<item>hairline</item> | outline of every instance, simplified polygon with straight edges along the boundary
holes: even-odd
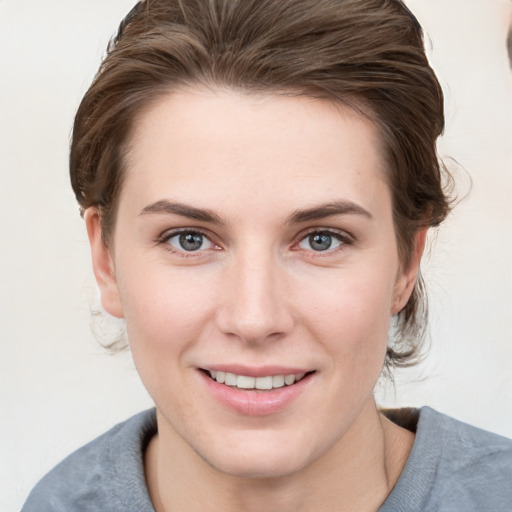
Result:
[[[319,87],[314,89],[300,88],[257,87],[233,86],[221,81],[216,82],[198,79],[175,84],[170,84],[148,88],[146,97],[140,101],[131,113],[126,135],[120,146],[120,164],[118,172],[118,189],[109,209],[110,217],[108,226],[104,226],[103,217],[100,211],[100,218],[102,225],[102,235],[104,244],[112,249],[114,231],[115,231],[120,199],[124,185],[127,170],[130,164],[138,122],[154,107],[166,98],[179,93],[197,91],[203,89],[216,93],[223,91],[240,93],[249,96],[258,96],[269,97],[274,96],[301,97],[328,102],[337,109],[343,107],[364,118],[372,124],[375,129],[377,144],[376,150],[382,163],[381,170],[391,194],[392,206],[394,212],[394,196],[390,181],[391,173],[389,168],[388,147],[385,134],[386,126],[380,121],[379,117],[361,95],[355,94],[340,96],[331,93]],[[393,223],[397,243],[399,238],[398,228],[393,215]]]

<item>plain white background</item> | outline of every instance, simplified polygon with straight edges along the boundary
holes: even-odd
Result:
[[[17,511],[35,482],[66,454],[130,415],[151,405],[127,354],[110,358],[98,345],[90,329],[90,308],[97,299],[90,265],[85,230],[68,183],[67,150],[74,112],[97,68],[107,42],[122,17],[133,4],[133,0],[46,0],[0,0],[0,439],[0,511]],[[424,25],[431,41],[429,53],[446,93],[447,131],[439,146],[442,154],[457,159],[474,181],[470,194],[458,207],[437,236],[423,267],[430,295],[431,311],[431,350],[423,366],[397,376],[396,390],[380,385],[377,394],[384,405],[430,405],[461,419],[512,438],[512,77],[506,56],[505,41],[512,10],[510,0],[409,0],[409,5]],[[460,193],[467,191],[467,179],[461,170],[457,170]]]

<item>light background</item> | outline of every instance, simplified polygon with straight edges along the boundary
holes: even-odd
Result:
[[[90,331],[90,308],[95,296],[85,231],[67,180],[67,149],[74,111],[93,76],[110,36],[133,0],[0,0],[0,457],[0,511],[17,511],[36,480],[67,454],[124,418],[151,405],[127,355],[109,357],[98,345]],[[432,42],[431,57],[446,92],[447,132],[440,145],[441,153],[455,158],[473,178],[472,192],[458,207],[437,236],[432,253],[425,261],[424,272],[431,297],[432,345],[428,359],[419,369],[398,375],[396,389],[379,389],[378,396],[387,405],[430,405],[461,419],[512,438],[512,79],[504,46],[512,8],[508,0],[410,0],[409,5],[424,25]],[[461,193],[467,190],[467,179],[460,169],[457,173]]]

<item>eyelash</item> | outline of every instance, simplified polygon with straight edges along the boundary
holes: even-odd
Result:
[[[311,257],[327,257],[344,250],[354,243],[354,237],[347,232],[330,228],[313,228],[304,233],[300,233],[298,241],[293,244],[294,250],[299,251],[304,250],[297,246],[314,235],[326,235],[338,241],[339,245],[332,249],[329,247],[325,250],[316,251],[312,249],[304,249],[305,252],[311,253]]]
[[[194,235],[198,234],[211,243],[215,247],[219,245],[212,241],[212,236],[199,228],[179,228],[164,232],[157,240],[157,243],[163,246],[165,250],[179,255],[186,258],[193,257],[204,256],[205,250],[187,251],[184,249],[178,249],[173,247],[169,242],[172,238],[181,236],[182,235]]]
[[[355,242],[353,236],[344,231],[337,230],[330,228],[315,228],[303,233],[297,237],[297,241],[292,244],[292,250],[308,252],[315,257],[324,257],[343,250]],[[211,235],[199,228],[178,228],[163,233],[156,241],[159,244],[166,250],[186,258],[193,257],[204,256],[204,252],[209,249],[189,251],[172,247],[169,242],[172,238],[184,235],[191,235],[198,234],[214,246],[214,250],[218,250],[218,245],[212,239]],[[312,249],[302,249],[297,246],[314,235],[326,235],[338,241],[340,245],[332,249],[329,247],[325,250],[316,251]]]

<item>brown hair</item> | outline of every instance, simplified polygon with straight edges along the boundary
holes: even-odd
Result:
[[[151,102],[177,88],[197,84],[235,88],[249,91],[300,94],[340,101],[360,111],[376,124],[384,142],[389,184],[393,197],[394,221],[401,261],[405,267],[413,248],[415,232],[424,227],[437,226],[449,212],[449,202],[442,187],[442,169],[436,150],[436,141],[444,126],[442,90],[425,56],[422,31],[416,19],[400,0],[146,0],[138,3],[122,22],[95,79],[84,97],[76,115],[70,154],[71,183],[82,209],[96,207],[101,214],[103,239],[107,245],[114,228],[118,198],[124,174],[123,159],[131,130],[137,117]],[[421,276],[406,307],[397,315],[395,338],[388,350],[387,365],[405,366],[414,360],[423,337],[427,312]]]

